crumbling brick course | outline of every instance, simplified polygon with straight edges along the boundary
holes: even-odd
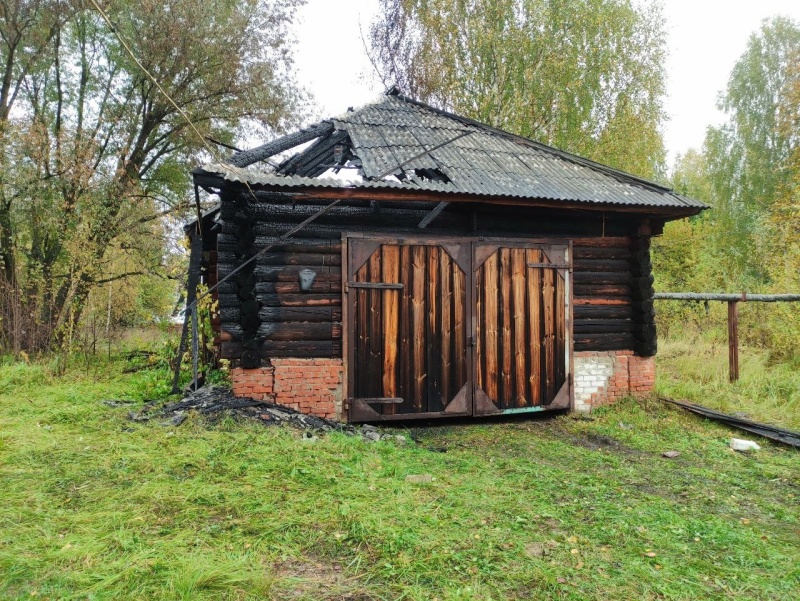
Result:
[[[581,351],[574,354],[575,382],[575,410],[587,411],[593,407],[612,402],[628,395],[643,396],[653,391],[655,380],[655,368],[654,357],[639,357],[631,351]]]
[[[331,419],[342,419],[342,392],[343,368],[341,359],[319,359],[273,358],[270,366],[253,369],[234,368],[231,373],[231,377],[234,394],[238,396],[247,396],[261,400],[268,400],[308,414]]]

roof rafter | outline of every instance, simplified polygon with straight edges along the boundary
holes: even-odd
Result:
[[[334,125],[329,121],[324,121],[294,133],[279,138],[255,148],[235,153],[226,161],[230,164],[237,167],[246,167],[299,145],[330,133],[334,129]]]

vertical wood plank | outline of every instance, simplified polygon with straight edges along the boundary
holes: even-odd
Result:
[[[455,383],[452,390],[455,394],[466,383],[467,375],[466,326],[467,328],[466,315],[467,294],[466,287],[466,275],[455,262],[451,263],[453,290],[453,331],[454,373]]]
[[[426,306],[428,315],[426,336],[427,342],[426,356],[427,362],[427,411],[436,412],[444,409],[443,402],[441,398],[441,341],[439,324],[441,311],[439,289],[440,291],[439,264],[440,250],[438,246],[426,246],[427,260],[427,293]]]
[[[498,296],[499,292],[498,285],[498,253],[494,252],[486,261],[483,266],[485,295],[484,322],[486,331],[485,338],[485,357],[486,369],[485,380],[483,388],[489,398],[495,403],[498,399],[499,362],[498,357]]]
[[[426,331],[425,316],[426,268],[425,246],[413,246],[412,251],[412,292],[411,305],[413,325],[412,334],[413,358],[413,382],[414,388],[413,403],[415,412],[422,412],[426,404],[425,391],[426,384],[425,361]]]
[[[527,405],[526,392],[527,385],[526,376],[526,364],[528,345],[525,335],[527,321],[525,297],[526,272],[525,249],[513,249],[512,254],[512,274],[511,278],[512,290],[511,300],[513,304],[513,325],[514,333],[513,340],[514,362],[514,400],[516,407],[523,407]]]
[[[397,359],[399,322],[399,291],[395,290],[381,290],[383,304],[382,319],[383,364],[382,369],[382,397],[395,398],[398,392],[397,379],[398,364]],[[389,244],[383,244],[381,260],[382,274],[381,281],[388,283],[399,283],[399,249],[397,245]],[[394,414],[396,409],[392,403],[385,406],[385,413]]]
[[[369,342],[369,308],[368,291],[364,289],[357,289],[356,294],[356,309],[357,337],[356,356],[354,369],[356,378],[354,397],[364,397],[368,396],[366,375],[368,368]],[[368,274],[367,266],[363,265],[357,272],[355,276],[355,281],[366,281]]]
[[[543,323],[544,327],[544,349],[545,363],[543,376],[545,385],[544,399],[547,404],[552,400],[555,390],[555,335],[554,294],[554,270],[550,269],[543,269],[543,278],[542,291],[544,315]]]
[[[380,290],[369,290],[369,365],[367,375],[368,396],[373,397],[380,396],[382,378],[378,375],[382,373],[383,366],[382,357],[383,348],[382,339],[382,299]],[[368,282],[381,282],[381,253],[379,248],[368,260]]]
[[[476,373],[475,374],[475,382],[477,387],[484,388],[485,384],[485,354],[484,350],[485,346],[484,337],[485,337],[484,310],[485,288],[483,282],[484,269],[482,265],[475,273],[475,295],[476,295],[474,320],[475,324],[475,337],[474,341]]]
[[[399,351],[400,359],[399,396],[405,400],[397,410],[399,412],[410,412],[413,408],[412,400],[414,395],[413,376],[412,322],[411,308],[412,276],[411,247],[403,244],[400,248],[400,280],[404,287],[401,291],[400,312],[400,347]]]
[[[565,292],[566,288],[564,279],[562,273],[558,272],[554,273],[555,283],[555,315],[556,319],[555,332],[555,368],[556,368],[554,388],[556,392],[560,389],[566,378],[566,311]]]
[[[527,290],[527,304],[528,312],[527,319],[530,329],[528,340],[529,345],[528,368],[528,381],[529,399],[531,404],[537,406],[541,404],[541,357],[540,353],[542,338],[540,322],[541,305],[540,301],[541,277],[541,269],[533,268],[528,268],[526,276]],[[541,263],[541,252],[536,249],[526,249],[526,263]]]
[[[500,406],[504,408],[514,406],[515,397],[512,386],[513,378],[512,355],[512,327],[511,270],[511,251],[508,247],[499,249],[500,261],[499,276],[501,293],[498,299],[501,329],[499,357],[501,357],[501,374],[499,390],[499,396]]]
[[[440,262],[439,267],[440,280],[441,332],[441,347],[440,351],[441,367],[440,377],[442,406],[446,406],[458,389],[451,390],[452,382],[452,303],[451,281],[452,275],[452,263],[449,253],[441,250],[439,257]]]

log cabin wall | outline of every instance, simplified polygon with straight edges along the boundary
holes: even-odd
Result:
[[[244,368],[258,368],[266,358],[342,358],[342,233],[347,232],[368,232],[382,235],[448,237],[569,238],[573,244],[574,352],[621,351],[646,357],[654,355],[656,350],[649,234],[641,234],[645,215],[482,205],[451,205],[424,230],[417,227],[437,203],[352,201],[338,206],[302,230],[288,242],[277,245],[219,287],[222,357],[232,359]],[[221,220],[222,228],[217,241],[219,277],[225,276],[260,249],[331,201],[304,198],[296,203],[288,194],[267,192],[242,192],[229,188],[222,193]],[[301,293],[298,273],[305,268],[317,273],[310,291]]]

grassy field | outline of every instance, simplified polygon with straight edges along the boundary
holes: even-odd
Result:
[[[795,599],[800,597],[800,453],[762,441],[763,449],[752,456],[733,453],[726,443],[735,432],[654,401],[622,403],[593,413],[589,419],[568,416],[418,428],[404,432],[418,440],[415,444],[371,443],[337,434],[307,441],[296,431],[224,420],[211,424],[192,418],[178,428],[126,420],[127,409],[102,405],[101,399],[146,399],[163,394],[168,375],[158,369],[123,375],[121,362],[95,369],[70,371],[56,379],[48,365],[4,365],[0,373],[0,599],[404,599],[425,600],[576,599]],[[692,390],[679,388],[673,376],[683,357],[681,350],[665,346],[660,392],[686,398],[710,389],[718,400],[727,397],[723,386],[701,380]],[[751,402],[766,418],[768,402],[742,391],[734,409],[749,412]],[[786,408],[774,421],[797,423],[797,396]],[[411,474],[431,474],[433,481],[417,484],[405,480]],[[681,452],[675,460],[660,457],[667,449]]]
[[[670,398],[689,401],[727,413],[745,413],[748,418],[793,429],[800,430],[800,364],[780,363],[770,364],[768,351],[747,346],[740,349],[740,380],[735,383],[729,383],[727,343],[709,342],[696,338],[691,340],[673,341],[660,341],[657,359],[657,393]]]

